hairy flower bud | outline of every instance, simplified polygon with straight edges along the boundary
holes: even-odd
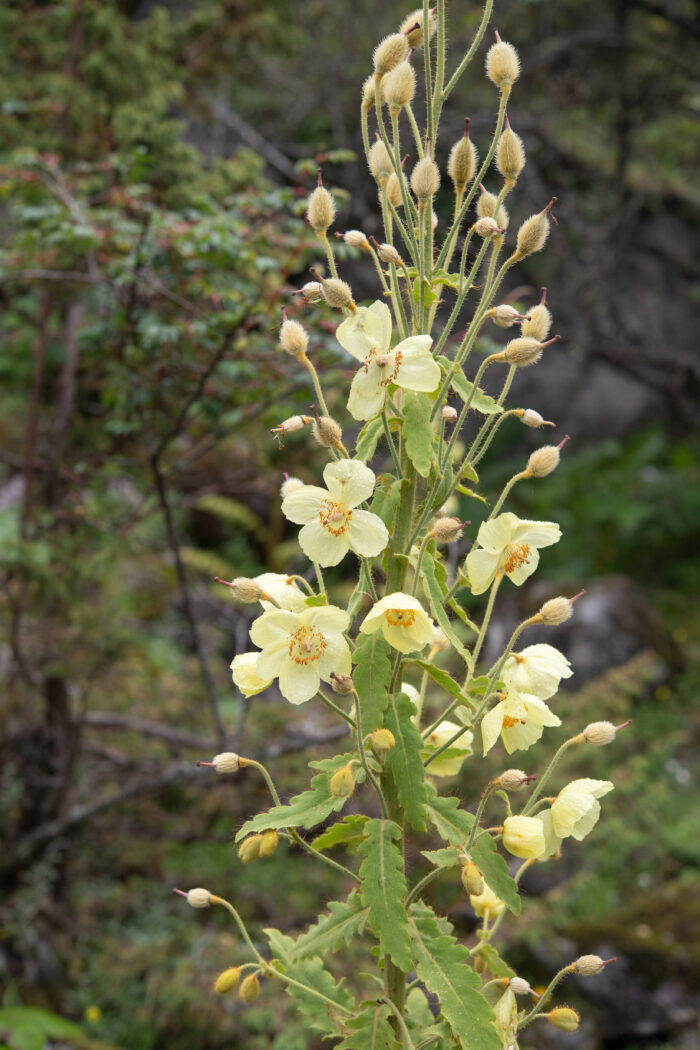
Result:
[[[533,990],[530,984],[524,979],[519,977],[515,977],[510,980],[509,986],[515,995],[519,995],[532,994]]]
[[[358,230],[351,230],[345,232],[343,235],[344,242],[350,246],[356,248],[366,248],[369,246],[365,234]]]
[[[461,537],[463,529],[463,523],[456,518],[452,517],[442,517],[435,522],[431,530],[432,535],[438,544],[449,543],[456,541]]]
[[[339,279],[332,278],[323,280],[322,285],[323,296],[327,304],[335,309],[352,308],[354,304],[351,287],[345,282]]]
[[[396,173],[392,171],[386,183],[386,194],[388,202],[396,209],[402,206],[403,200],[401,184]],[[401,178],[405,184],[405,177],[402,173]]]
[[[511,88],[520,75],[520,63],[517,51],[511,44],[502,41],[496,31],[497,42],[491,46],[486,57],[486,70],[488,78],[500,89]]]
[[[545,303],[546,289],[543,289],[543,294],[541,302],[532,308],[529,312],[521,327],[521,334],[532,337],[541,341],[545,340],[549,334],[552,322],[552,316]]]
[[[273,432],[278,433],[280,432],[285,434],[297,431],[303,428],[308,421],[308,417],[297,415],[295,416],[289,417],[273,428]]]
[[[544,827],[541,820],[524,816],[511,816],[504,821],[502,842],[506,850],[516,857],[527,859],[535,859],[545,853],[545,846]]]
[[[381,261],[387,264],[396,264],[401,260],[398,252],[391,244],[383,243],[377,247],[377,253]]]
[[[383,76],[393,69],[406,58],[409,48],[409,41],[404,33],[396,33],[384,38],[375,49],[373,57],[375,75]]]
[[[523,258],[539,251],[543,248],[549,235],[550,227],[549,213],[557,198],[553,198],[549,205],[539,213],[531,216],[522,224],[518,231],[517,240],[517,257]]]
[[[260,855],[260,848],[262,839],[262,835],[258,834],[254,834],[244,839],[241,843],[238,849],[238,858],[245,864],[251,863],[259,859]]]
[[[302,301],[306,304],[314,304],[320,302],[323,297],[322,286],[319,281],[312,281],[305,284],[298,292],[293,294],[302,294]]]
[[[329,786],[331,794],[337,797],[345,797],[349,796],[353,793],[355,785],[355,776],[351,765],[347,764],[335,772],[330,779]]]
[[[280,345],[283,350],[291,355],[296,357],[305,353],[308,346],[308,337],[303,327],[299,322],[285,318],[280,328],[279,335],[279,339]]]
[[[557,597],[544,603],[539,611],[544,624],[552,626],[557,626],[567,621],[573,615],[573,601],[564,597]]]
[[[300,479],[296,477],[292,477],[288,476],[282,484],[280,488],[280,495],[282,499],[303,486],[304,482]]]
[[[498,779],[500,787],[509,792],[515,792],[520,790],[531,778],[523,771],[519,769],[510,769],[502,773]]]
[[[224,774],[233,773],[237,771],[239,767],[239,758],[238,754],[231,752],[224,752],[213,757],[212,764],[217,774]]]
[[[587,954],[576,959],[574,964],[575,972],[583,976],[594,976],[600,974],[607,963],[599,956],[592,954]]]
[[[314,418],[313,427],[313,435],[318,444],[323,447],[335,449],[340,449],[342,445],[342,432],[341,428],[331,417],[324,416]]]
[[[610,721],[600,721],[588,724],[583,731],[583,736],[587,742],[597,746],[603,746],[613,741],[617,732],[617,728]]]
[[[499,139],[496,156],[496,165],[499,172],[507,182],[515,183],[525,164],[525,150],[521,139],[510,127],[506,119],[506,126]]]
[[[409,61],[402,61],[382,80],[382,90],[383,98],[392,113],[397,113],[404,107],[410,104],[413,98],[415,90],[415,72]]]
[[[218,975],[214,987],[216,993],[220,995],[225,994],[235,988],[240,983],[241,977],[241,969],[238,967],[230,967]]]
[[[527,463],[527,471],[530,477],[542,478],[553,472],[559,464],[560,458],[559,448],[556,446],[544,446],[534,451],[530,456]]]
[[[580,1016],[573,1008],[567,1007],[557,1007],[545,1015],[547,1021],[555,1027],[566,1032],[574,1032],[580,1027]]]
[[[332,671],[330,675],[331,681],[331,686],[334,692],[340,695],[348,695],[352,693],[354,688],[352,676],[348,674],[337,674]]]
[[[260,837],[259,850],[259,858],[265,858],[271,856],[276,851],[279,841],[279,836],[277,831],[273,829],[268,829],[263,832]]]
[[[554,426],[555,424],[549,421],[544,420],[540,413],[532,409],[518,409],[516,414],[522,423],[527,426],[533,428],[540,428],[543,426]]]
[[[375,79],[373,74],[371,74],[365,80],[362,87],[362,104],[363,108],[369,110],[375,106]]]
[[[440,185],[440,175],[439,170],[432,157],[426,154],[415,166],[411,175],[411,187],[419,203],[424,204],[436,193]]]
[[[414,11],[405,18],[401,24],[399,32],[406,35],[410,47],[415,49],[424,45],[423,9],[421,8]],[[428,34],[429,38],[433,36],[436,28],[436,18],[432,11],[429,11],[428,24]]]
[[[526,367],[535,364],[540,359],[542,352],[542,344],[537,340],[527,337],[520,337],[510,341],[506,346],[503,352],[504,359],[508,364],[515,365],[519,367]]]
[[[395,738],[393,733],[389,730],[385,728],[381,728],[372,732],[369,737],[371,746],[375,752],[381,754],[390,751],[395,745]]]
[[[394,171],[392,159],[383,142],[381,139],[377,139],[370,149],[368,160],[370,171],[377,182],[380,186],[385,182]]]
[[[485,217],[478,220],[473,227],[475,233],[482,238],[486,238],[498,235],[502,235],[506,230],[500,227],[494,218],[490,217]]]
[[[234,598],[244,603],[251,604],[259,601],[262,595],[262,589],[256,581],[245,577],[237,577],[229,585],[229,589]]]
[[[469,859],[463,866],[461,870],[461,880],[465,890],[469,895],[478,897],[484,892],[485,886],[483,877],[477,865]]]
[[[443,418],[446,422],[455,422],[458,417],[458,412],[454,407],[450,406],[444,406],[441,413]]]
[[[477,203],[476,211],[479,218],[495,218],[499,227],[506,231],[509,223],[509,215],[505,205],[501,204],[496,215],[497,197],[480,185],[481,194]]]
[[[317,234],[324,234],[332,224],[335,217],[335,203],[332,196],[322,185],[320,168],[318,174],[318,185],[309,197],[307,207],[307,219]]]
[[[448,174],[453,183],[456,194],[461,195],[469,182],[473,179],[478,161],[477,152],[469,137],[469,120],[468,117],[465,121],[465,134],[452,148],[448,160]]]
[[[192,908],[204,908],[210,906],[212,899],[212,894],[207,890],[203,888],[190,889],[186,894],[187,902]]]
[[[256,975],[252,974],[245,977],[241,983],[238,994],[240,1000],[247,1004],[254,1002],[258,997],[260,993],[260,986],[259,981]]]
[[[502,304],[487,311],[486,316],[491,318],[498,327],[507,328],[511,327],[518,320],[522,319],[522,315],[513,307],[508,304]]]

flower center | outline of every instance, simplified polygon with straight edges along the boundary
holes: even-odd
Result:
[[[396,381],[402,361],[403,356],[403,352],[392,348],[388,353],[377,354],[376,348],[372,348],[363,363],[364,373],[368,373],[370,365],[373,359],[378,368],[383,370],[387,370],[380,380],[379,385],[386,388],[390,384]]]
[[[289,656],[298,664],[307,665],[318,660],[326,648],[327,643],[321,632],[310,627],[301,627],[291,637],[289,645]]]
[[[336,536],[340,535],[346,531],[352,518],[352,510],[347,509],[339,502],[328,499],[324,499],[321,503],[319,511],[319,521],[324,528]]]
[[[504,571],[509,574],[522,565],[528,562],[532,553],[529,545],[525,543],[508,546],[507,551],[507,556],[504,565]]]
[[[412,610],[390,609],[384,613],[389,624],[393,626],[408,627],[412,626],[415,620],[416,612]]]

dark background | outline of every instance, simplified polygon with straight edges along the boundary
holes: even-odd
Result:
[[[307,381],[275,348],[280,312],[319,254],[300,216],[318,162],[339,200],[338,228],[380,234],[374,188],[361,159],[358,102],[374,44],[410,10],[392,2],[207,2],[166,6],[58,0],[52,4],[9,2],[0,10],[0,316],[3,411],[0,415],[0,558],[3,630],[0,771],[0,981],[8,1047],[42,1047],[45,1036],[22,1036],[41,1006],[82,1026],[62,1034],[75,1045],[141,1048],[307,1047],[310,1039],[269,990],[252,1009],[211,994],[214,975],[240,958],[234,934],[220,916],[194,914],[169,896],[172,885],[201,885],[234,898],[253,927],[303,928],[339,887],[294,852],[243,869],[231,847],[231,829],[267,799],[250,774],[214,781],[193,762],[228,747],[264,759],[287,793],[305,783],[307,757],[331,754],[337,730],[309,705],[292,711],[273,692],[244,704],[231,685],[227,664],[247,646],[248,611],[235,606],[211,578],[306,567],[279,511],[278,487],[284,470],[315,481],[321,465],[302,436],[277,449],[268,429],[310,402]],[[525,917],[505,930],[509,960],[535,985],[584,950],[619,957],[604,976],[570,984],[561,1000],[582,1008],[585,1022],[575,1036],[537,1028],[537,1045],[619,1050],[698,1047],[700,889],[696,784],[700,498],[697,324],[698,5],[687,0],[515,0],[498,4],[493,23],[520,51],[524,69],[508,109],[512,126],[524,139],[529,160],[511,203],[513,226],[557,196],[556,226],[545,251],[514,271],[503,295],[527,306],[545,285],[561,342],[513,388],[512,403],[535,408],[571,438],[558,471],[544,482],[517,488],[510,507],[524,516],[560,521],[564,535],[530,586],[499,599],[493,644],[543,597],[588,589],[573,621],[553,639],[577,671],[556,708],[572,728],[597,718],[634,721],[613,746],[569,760],[565,776],[610,777],[617,784],[592,837],[529,876]],[[495,90],[482,74],[485,43],[444,112],[436,159],[442,166],[468,115],[474,140],[485,153],[495,117]],[[314,354],[341,422],[350,370],[334,339],[330,313],[306,311]],[[482,490],[492,499],[543,435],[504,427],[482,467]],[[460,55],[479,21],[478,8],[455,0],[449,6],[451,55]],[[468,937],[475,922],[460,887],[444,881],[433,899]],[[372,272],[343,248],[341,266],[359,299],[376,297]],[[485,780],[482,763],[464,769],[457,789],[471,805]],[[521,758],[537,769],[564,728]],[[446,188],[438,208],[443,226],[452,207]],[[350,955],[338,964],[352,973],[361,960]]]

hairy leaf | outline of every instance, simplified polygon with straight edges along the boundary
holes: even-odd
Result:
[[[299,984],[285,984],[285,989],[296,1002],[297,1007],[307,1020],[311,1027],[329,1036],[338,1036],[341,1024],[347,1018],[347,1011],[354,1008],[353,999],[341,983],[336,983],[330,972],[325,969],[321,958],[313,958],[292,963],[284,968],[284,973]],[[324,1001],[321,996],[332,1002]],[[336,1010],[334,1004],[341,1008]]]
[[[429,850],[421,851],[421,854],[434,866],[440,868],[448,868],[456,866],[461,866],[463,862],[459,850],[454,845],[436,850]]]
[[[485,415],[499,414],[503,412],[503,407],[481,389],[477,388],[472,397],[470,408],[474,409]],[[460,370],[453,376],[451,384],[453,388],[459,395],[465,403],[469,398],[473,389],[473,385],[464,375]]]
[[[343,755],[331,760],[326,760],[324,764],[330,767],[327,771],[312,778],[310,788],[301,794],[292,798],[288,804],[273,807],[266,812],[259,814],[245,823],[236,835],[235,841],[239,841],[247,835],[269,829],[279,829],[289,827],[309,829],[322,822],[333,812],[338,812],[345,804],[348,798],[331,795],[329,783],[332,773],[348,762],[348,756]]]
[[[424,477],[428,477],[434,453],[434,435],[430,420],[431,408],[431,403],[426,395],[418,393],[405,394],[404,405],[404,422],[403,426],[404,446],[407,454],[417,472]]]
[[[346,1027],[351,1031],[342,1042],[337,1045],[336,1050],[400,1050],[400,1044],[396,1041],[393,1031],[388,1022],[391,1012],[390,1007],[373,1002],[368,1004],[357,1016],[348,1021]]]
[[[385,755],[385,768],[393,774],[397,787],[399,801],[405,812],[406,820],[415,831],[425,831],[425,784],[424,769],[421,754],[423,743],[420,732],[411,717],[415,710],[413,702],[404,694],[390,696],[385,721],[386,727],[393,733],[396,745]]]
[[[353,659],[357,666],[353,675],[354,685],[357,694],[363,734],[366,734],[382,726],[384,713],[388,700],[388,689],[391,677],[390,647],[379,632],[371,635],[361,635],[354,652]]]
[[[445,933],[432,910],[421,902],[410,907],[409,927],[418,976],[430,991],[438,997],[442,1013],[464,1050],[501,1050],[500,1040],[495,1028],[493,1011],[479,990],[481,981],[468,962],[470,952],[450,934]]]
[[[392,530],[402,488],[407,483],[406,479],[397,479],[391,474],[382,474],[377,479],[377,485],[371,505],[370,510],[381,518],[388,530]]]
[[[314,839],[312,843],[313,847],[318,850],[330,849],[339,845],[343,845],[351,852],[355,851],[364,838],[364,826],[369,818],[358,814],[351,814],[333,824]]]
[[[471,670],[473,666],[473,660],[471,654],[465,649],[455,631],[443,605],[444,593],[438,582],[435,563],[431,554],[426,551],[423,557],[421,575],[424,589],[433,615],[453,646]]]
[[[279,959],[284,963],[288,962],[295,948],[295,942],[293,938],[284,934],[275,928],[264,928],[263,932],[268,939],[273,956]]]
[[[470,850],[471,857],[481,871],[486,882],[490,888],[506,905],[515,915],[519,914],[521,910],[521,901],[515,881],[510,875],[505,859],[498,853],[495,843],[489,834],[483,833],[476,838]]]
[[[413,662],[419,666],[432,677],[431,678],[452,696],[457,699],[464,701],[464,696],[458,683],[452,677],[449,673],[422,659],[414,659]]]
[[[363,881],[361,892],[363,905],[369,906],[369,922],[379,940],[382,952],[389,955],[396,966],[408,973],[412,967],[406,912],[403,902],[407,892],[402,855],[397,843],[401,838],[401,831],[395,823],[375,818],[366,825],[367,838],[360,850],[365,858],[359,871]]]
[[[318,922],[297,938],[292,955],[294,960],[314,955],[323,956],[338,949],[349,942],[354,935],[361,932],[367,919],[368,908],[363,906],[358,892],[353,890],[345,902],[333,901],[328,904],[328,914],[322,915]]]
[[[490,944],[484,944],[479,947],[478,954],[485,962],[489,970],[497,977],[511,979],[516,976],[515,972],[501,957],[496,949]]]
[[[383,431],[383,426],[381,418],[376,418],[366,423],[361,430],[356,441],[355,452],[355,459],[359,460],[365,463],[374,456],[379,438]]]
[[[474,820],[473,815],[460,808],[459,799],[450,796],[440,797],[432,785],[428,785],[428,799],[426,807],[426,812],[429,820],[435,827],[441,837],[451,845],[463,847],[468,839]]]

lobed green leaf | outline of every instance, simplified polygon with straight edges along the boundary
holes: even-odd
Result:
[[[360,850],[365,858],[358,872],[363,880],[361,892],[362,903],[369,907],[369,922],[379,941],[382,952],[390,956],[394,964],[406,973],[413,968],[404,900],[407,892],[402,852],[397,844],[401,839],[401,829],[393,822],[375,818],[366,825],[367,837]]]
[[[382,726],[384,713],[388,700],[388,689],[391,677],[390,647],[379,632],[369,635],[360,635],[359,639],[353,654],[353,662],[357,665],[353,675],[354,687],[357,695],[363,733],[367,734]]]
[[[328,914],[321,916],[318,922],[297,938],[292,953],[292,959],[297,960],[313,955],[325,956],[327,953],[336,951],[344,945],[348,944],[352,937],[363,930],[368,914],[369,908],[363,905],[358,892],[353,889],[346,901],[333,901],[328,904]]]
[[[425,783],[424,770],[421,752],[423,745],[421,734],[411,717],[415,710],[413,703],[405,694],[393,694],[389,699],[385,720],[386,727],[392,732],[395,738],[395,746],[386,754],[384,762],[386,769],[393,775],[397,788],[399,801],[405,812],[406,820],[415,831],[425,831]]]
[[[430,419],[431,413],[431,402],[425,394],[415,393],[409,393],[405,395],[403,408],[404,416],[403,433],[405,451],[416,470],[422,477],[428,478],[434,455],[434,435]]]

